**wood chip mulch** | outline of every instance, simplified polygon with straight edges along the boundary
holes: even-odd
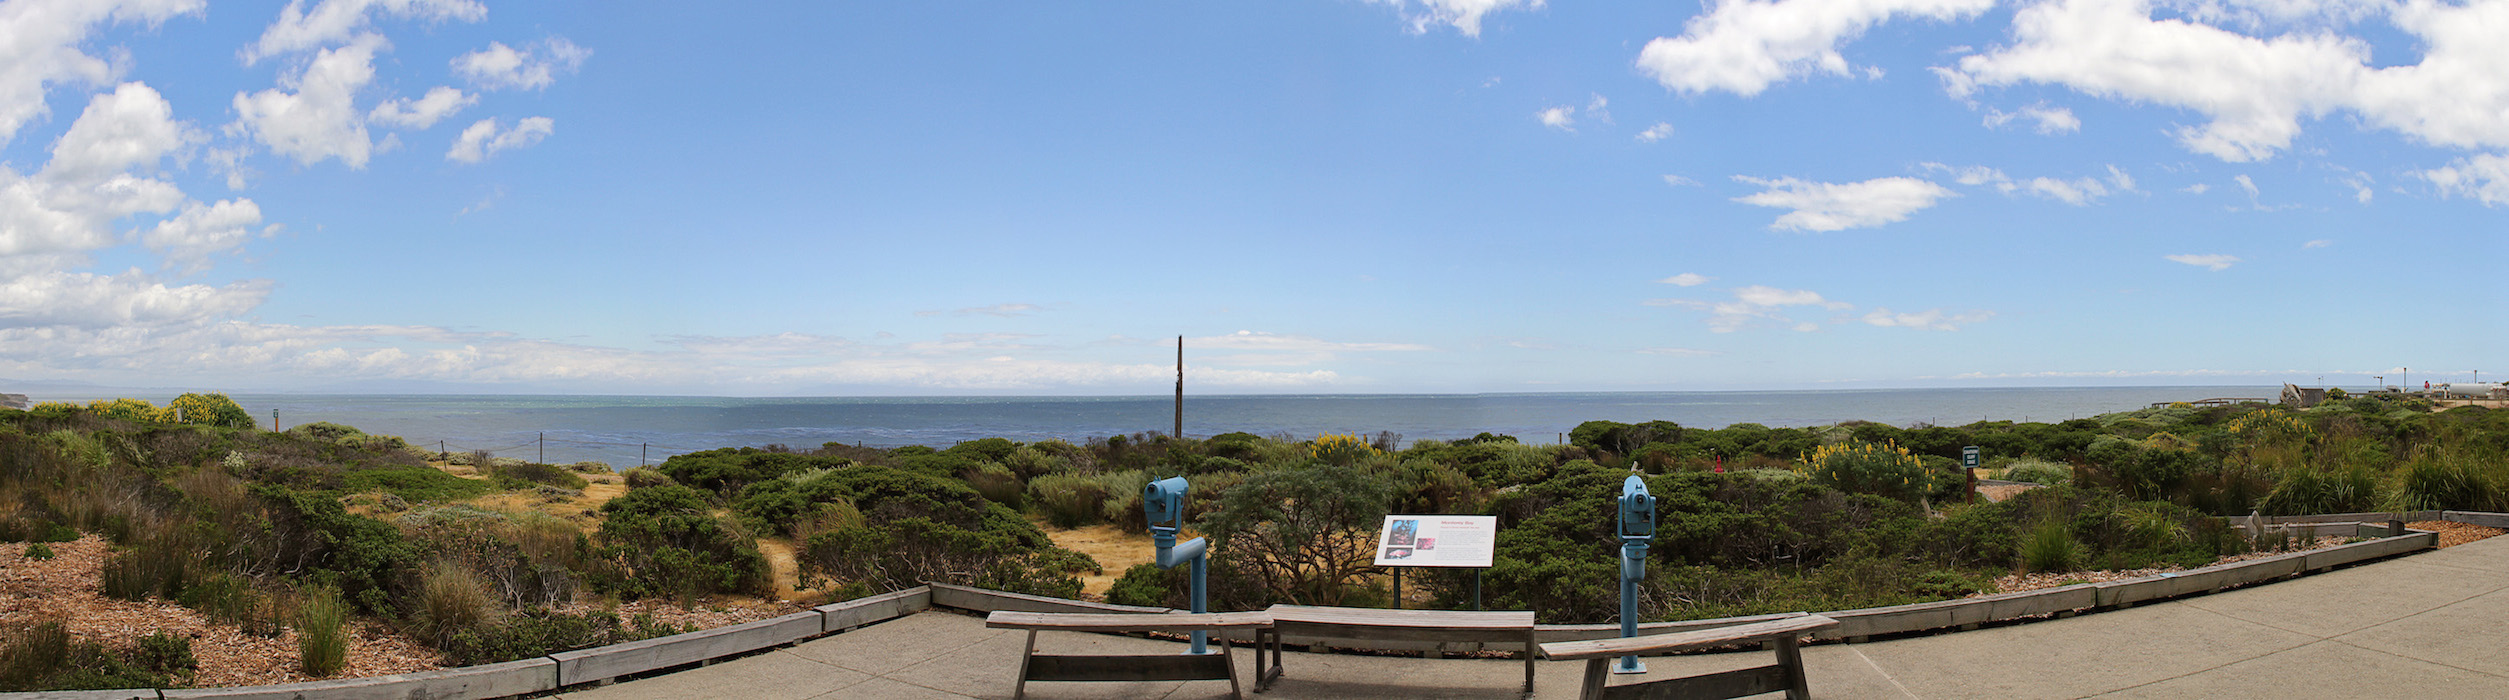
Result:
[[[1996,592],[1973,595],[1969,597],[2036,590],[2086,583],[2099,583],[2183,571],[2185,567],[2171,566],[2125,570],[2105,570],[2056,573],[2032,573],[2003,576],[1996,579]],[[2321,537],[2306,546],[2297,546],[2277,551],[2261,551],[2223,557],[2215,561],[2214,565],[2227,564],[2302,551],[2309,551],[2337,546],[2348,542],[2347,538],[2333,537]]]
[[[26,559],[26,543],[0,544],[0,630],[26,629],[46,621],[61,621],[75,637],[125,647],[158,630],[190,639],[199,670],[189,685],[196,687],[252,686],[320,680],[299,670],[295,631],[287,630],[277,637],[253,636],[232,625],[211,622],[195,610],[160,600],[136,602],[107,598],[100,593],[100,573],[112,546],[100,536],[90,535],[75,541],[48,545],[57,555],[49,560]],[[352,621],[345,669],[333,679],[417,672],[445,668],[441,652],[368,621]],[[646,612],[661,622],[704,629],[758,620],[807,609],[803,603],[741,601],[687,610],[666,602],[638,601],[613,608],[623,618]],[[564,608],[576,613],[603,608],[586,602]]]
[[[2408,529],[2438,532],[2438,548],[2446,548],[2504,534],[2502,529],[2449,521],[2434,520],[2405,523]]]

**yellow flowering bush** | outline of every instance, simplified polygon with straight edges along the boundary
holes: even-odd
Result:
[[[1359,435],[1324,434],[1318,436],[1309,446],[1309,456],[1315,460],[1339,466],[1348,466],[1359,461],[1385,454]]]
[[[2247,412],[2232,419],[2225,426],[2224,430],[2241,444],[2252,446],[2307,441],[2314,437],[2314,431],[2296,415],[2286,411],[2266,409]]]
[[[1874,494],[1902,500],[1912,500],[1930,490],[1932,477],[1919,457],[1894,442],[1872,443],[1852,441],[1821,446],[1804,455],[1793,469],[1813,482],[1843,491]]]

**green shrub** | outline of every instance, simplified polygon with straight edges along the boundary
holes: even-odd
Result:
[[[447,502],[465,500],[496,492],[498,487],[486,481],[459,477],[431,467],[414,466],[359,469],[347,471],[342,475],[344,490],[352,492],[382,491],[409,502]]]
[[[212,621],[235,625],[246,633],[266,637],[279,636],[284,622],[278,613],[277,604],[269,595],[254,588],[249,581],[232,573],[221,571],[197,577],[177,594],[177,602],[201,613]]]
[[[1111,585],[1106,595],[1107,602],[1115,604],[1155,607],[1167,607],[1170,590],[1166,583],[1167,573],[1152,563],[1142,563],[1132,567]]]
[[[348,605],[340,599],[338,590],[318,585],[307,592],[296,617],[301,671],[318,678],[334,675],[344,667],[346,658]]]
[[[101,589],[106,596],[125,600],[142,601],[154,597],[172,598],[175,593],[183,588],[189,564],[185,553],[170,545],[156,543],[145,545],[108,560],[101,569]]]
[[[620,643],[696,631],[693,625],[683,628],[657,622],[648,615],[638,615],[631,621],[624,621],[614,612],[596,611],[578,615],[535,609],[512,615],[501,621],[476,626],[456,633],[445,647],[447,663],[464,666],[493,663],[543,656],[558,652]]]
[[[2447,455],[2421,455],[2396,471],[2387,504],[2389,510],[2474,510],[2489,507],[2494,498],[2494,487],[2477,469],[2473,461],[2452,452]]]
[[[960,479],[990,500],[1016,510],[1023,506],[1026,486],[1011,468],[1000,464],[987,463],[959,474]]]
[[[1051,474],[1036,478],[1028,483],[1032,500],[1051,524],[1064,528],[1077,528],[1098,522],[1104,517],[1103,508],[1108,498],[1106,485],[1091,477],[1063,474]]]
[[[2025,569],[2034,572],[2063,572],[2075,570],[2081,558],[2081,548],[2064,521],[2049,519],[2032,528],[2023,542],[2021,555]]]
[[[1905,448],[1889,443],[1849,442],[1818,447],[1803,457],[1795,469],[1813,482],[1851,493],[1867,493],[1911,502],[1932,490],[1935,479],[1922,459]]]
[[[81,536],[78,530],[62,523],[57,522],[45,523],[39,542],[70,542],[78,540]]]
[[[629,469],[622,473],[625,483],[630,489],[634,489],[668,485],[676,485],[676,481],[659,470],[649,466],[642,466]]]
[[[546,464],[522,463],[518,464],[492,466],[489,470],[489,476],[501,482],[513,482],[552,486],[569,489],[581,490],[589,487],[589,481],[567,468]]]
[[[133,649],[132,660],[133,664],[150,673],[178,679],[187,678],[197,671],[198,665],[189,639],[159,630],[140,638]]]
[[[2071,466],[2066,464],[2033,459],[2023,459],[2016,461],[2004,470],[2000,478],[2011,481],[2035,483],[2052,486],[2072,483],[2074,474]]]
[[[2377,495],[2375,478],[2369,469],[2355,466],[2347,468],[2320,468],[2308,467],[2286,470],[2270,492],[2258,504],[2256,510],[2268,515],[2291,515],[2358,512],[2367,511],[2376,506]]]
[[[765,560],[752,539],[729,520],[715,516],[703,492],[684,486],[671,485],[632,490],[602,505],[605,516],[598,533],[602,556],[618,569],[596,580],[596,584],[628,597],[670,595],[690,603],[695,596],[716,593],[765,593],[771,584]]]
[[[184,672],[183,659],[174,657],[162,642],[152,645],[144,639],[139,647],[118,650],[95,642],[77,640],[59,621],[48,621],[0,633],[0,691],[87,690],[163,687],[172,684],[173,679],[148,670],[153,664]]]
[[[27,559],[36,560],[50,560],[58,555],[45,543],[38,542],[29,545],[24,551],[22,556]]]

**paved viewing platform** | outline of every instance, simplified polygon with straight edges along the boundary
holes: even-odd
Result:
[[[1802,650],[1812,696],[1829,698],[2509,698],[2509,541],[2503,537],[2257,586],[2069,618],[1855,644],[1812,644]],[[717,664],[560,694],[569,700],[1009,698],[1027,633],[986,627],[982,616],[933,610]],[[1525,662],[1514,658],[1447,659],[1292,651],[1285,676],[1259,698],[1520,698]],[[1032,698],[1221,698],[1230,694],[1226,680],[1117,683],[1029,683]],[[1045,632],[1038,637],[1039,648],[1071,654],[1150,654],[1182,651],[1184,643],[1089,633]],[[1647,657],[1648,679],[1709,673],[1765,663],[1767,654],[1756,652]],[[1534,698],[1577,698],[1582,662],[1541,661]],[[1241,646],[1234,657],[1241,678],[1254,679],[1254,654]]]

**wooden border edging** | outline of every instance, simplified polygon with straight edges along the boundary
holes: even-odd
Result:
[[[2509,514],[2495,513],[2456,511],[2443,511],[2438,519],[2443,519],[2449,521],[2503,529],[2509,529]]]
[[[546,657],[557,663],[559,685],[573,685],[703,661],[779,645],[820,635],[825,617],[818,611],[807,611],[741,624],[581,650],[554,653]]]
[[[933,593],[930,586],[918,586],[913,588],[812,608],[823,617],[818,633],[827,634],[908,615],[930,609],[933,605]]]
[[[274,700],[379,700],[401,698],[412,700],[476,700],[513,696],[555,689],[558,685],[558,663],[544,656],[521,660],[443,670],[347,679],[258,686],[159,690],[164,698],[204,698]]]

